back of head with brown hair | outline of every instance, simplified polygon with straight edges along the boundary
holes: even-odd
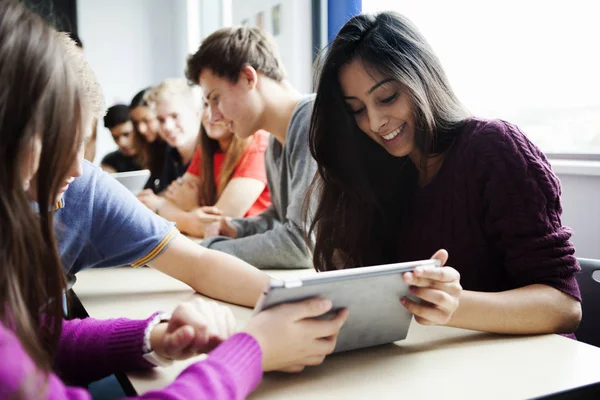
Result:
[[[281,83],[285,78],[286,74],[273,39],[258,28],[240,26],[238,27],[227,27],[216,31],[205,39],[196,53],[190,56],[187,61],[186,75],[189,81],[198,84],[200,73],[205,69],[209,69],[218,76],[226,78],[232,82],[236,83],[241,69],[248,65],[252,67],[257,71],[274,80]]]
[[[3,165],[0,169],[0,302],[0,322],[15,332],[25,350],[41,371],[50,371],[52,364],[52,357],[61,331],[62,307],[62,296],[65,286],[65,279],[54,237],[51,207],[69,170],[76,159],[83,132],[92,116],[102,107],[85,95],[86,91],[100,88],[92,84],[93,77],[89,75],[90,81],[86,81],[80,73],[87,67],[70,39],[64,38],[15,0],[3,0],[0,4],[0,81],[4,83],[0,87],[0,155]],[[36,213],[30,203],[23,185],[22,162],[30,150],[31,142],[37,138],[41,139],[42,147],[35,187],[39,209]]]

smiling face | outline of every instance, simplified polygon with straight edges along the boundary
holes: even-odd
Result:
[[[208,104],[205,104],[205,108],[202,115],[202,123],[206,132],[207,136],[211,139],[221,142],[228,142],[232,140],[233,134],[229,129],[227,124],[220,113],[216,109],[216,113],[212,113],[212,121],[211,118],[211,114],[208,108]]]
[[[339,73],[339,80],[345,101],[353,114],[358,127],[373,140],[385,148],[388,153],[397,157],[409,156],[416,157],[418,152],[415,143],[415,128],[413,106],[409,94],[398,81],[382,76],[373,69],[366,69],[364,63],[357,59],[341,67]]]
[[[157,139],[159,130],[159,124],[154,111],[148,107],[141,105],[130,110],[130,115],[132,122],[139,133],[144,137],[147,142],[152,143]]]
[[[261,114],[261,100],[256,88],[257,73],[250,67],[246,67],[240,72],[238,81],[234,84],[226,78],[216,75],[209,69],[203,69],[199,76],[199,83],[203,90],[207,104],[208,118],[210,122],[215,123],[221,120],[227,124],[229,130],[242,139],[248,138],[257,130],[261,128],[260,120]]]
[[[156,105],[156,113],[160,128],[159,132],[162,138],[171,146],[177,148],[181,147],[191,141],[195,141],[198,133],[200,123],[198,114],[194,107],[187,102],[182,98],[174,96],[170,98],[159,101]]]

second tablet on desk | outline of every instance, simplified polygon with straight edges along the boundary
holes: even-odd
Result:
[[[350,309],[348,318],[340,332],[334,353],[383,344],[405,339],[413,316],[400,304],[400,298],[410,295],[409,286],[402,281],[402,274],[411,271],[418,266],[440,266],[439,260],[423,260],[412,262],[366,267],[324,272],[309,276],[286,279],[272,279],[256,306],[255,311],[267,309],[283,303],[295,302],[316,297],[329,298],[333,304],[333,311],[345,308]]]
[[[144,187],[150,176],[150,170],[140,170],[136,171],[133,171],[117,173],[112,173],[111,176],[115,178],[115,179],[129,190],[135,195],[136,195],[145,188]]]

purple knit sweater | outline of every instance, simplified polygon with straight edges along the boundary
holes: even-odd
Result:
[[[399,259],[404,261],[428,258],[438,249],[445,248],[449,253],[448,264],[461,273],[461,285],[468,290],[492,292],[508,290],[536,283],[549,285],[580,300],[580,293],[574,275],[579,269],[570,240],[571,230],[561,225],[560,184],[543,153],[514,125],[498,120],[473,119],[468,121],[449,152],[440,170],[433,180],[417,191],[414,204],[410,212],[405,213],[400,231]]]
[[[144,331],[150,320],[138,321],[122,319],[99,321],[88,318],[83,320],[63,321],[63,328],[56,359],[56,370],[65,381],[82,383],[92,381],[115,372],[152,368],[142,357],[142,344]],[[233,336],[210,353],[206,360],[194,364],[185,369],[173,383],[162,390],[144,394],[139,398],[166,399],[244,399],[258,385],[262,376],[262,355],[258,343],[249,335],[241,333]],[[40,396],[35,382],[41,377],[36,367],[13,332],[0,323],[0,380],[0,398],[4,399],[19,394],[18,398],[32,398],[33,394]],[[67,386],[54,374],[50,374],[44,399],[91,399],[90,394],[85,389]]]

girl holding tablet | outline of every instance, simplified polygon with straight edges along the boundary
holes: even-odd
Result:
[[[318,163],[318,173],[311,189],[320,195],[309,231],[317,236],[313,263],[320,270],[416,260],[428,257],[439,249],[446,249],[453,268],[429,269],[405,276],[415,295],[425,301],[420,304],[404,299],[405,306],[416,315],[419,322],[510,334],[569,333],[575,330],[581,318],[580,296],[575,276],[579,268],[570,239],[571,230],[561,225],[560,185],[543,153],[513,124],[499,120],[487,120],[471,116],[456,97],[438,59],[425,39],[411,22],[401,15],[386,12],[376,15],[359,15],[347,22],[329,48],[321,67],[309,139],[312,154]],[[436,256],[446,258],[445,251]]]

